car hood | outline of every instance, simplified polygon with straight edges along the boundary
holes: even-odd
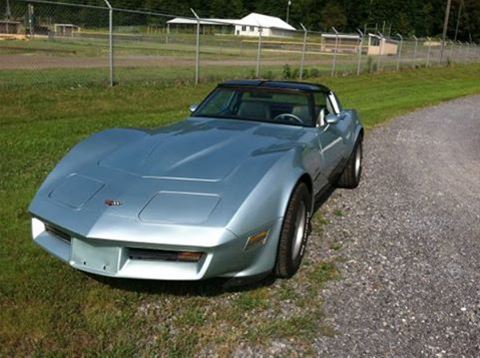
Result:
[[[299,127],[233,120],[203,119],[187,120],[175,125],[155,131],[139,140],[118,148],[99,161],[99,165],[108,168],[122,171],[146,178],[173,179],[207,181],[215,182],[224,180],[249,159],[257,156],[282,152],[291,149],[302,135],[303,129]]]
[[[166,227],[173,225],[215,227],[226,227],[242,204],[273,166],[295,147],[303,147],[301,138],[305,133],[305,128],[247,121],[192,118],[171,126],[135,135],[135,139],[122,144],[122,137],[116,136],[119,145],[111,146],[99,156],[92,155],[92,160],[77,166],[69,165],[69,170],[60,174],[54,171],[41,188],[30,207],[31,214],[86,237],[108,238],[113,226],[118,234],[134,226],[162,225]],[[75,156],[64,159],[69,164],[78,162],[92,147],[88,145]]]

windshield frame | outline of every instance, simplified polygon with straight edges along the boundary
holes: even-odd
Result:
[[[233,120],[240,120],[251,121],[269,124],[285,125],[299,127],[315,127],[316,123],[314,107],[314,102],[313,93],[318,91],[306,91],[298,89],[284,88],[276,88],[244,85],[238,86],[226,86],[220,85],[215,88],[201,101],[196,110],[192,113],[191,117],[200,118],[211,118]],[[197,114],[211,99],[217,91],[222,89],[226,89],[234,91],[242,91],[246,92],[250,91],[272,93],[279,93],[303,95],[307,97],[308,105],[310,116],[310,124],[304,124],[289,122],[270,121],[254,118],[231,116],[209,115]]]

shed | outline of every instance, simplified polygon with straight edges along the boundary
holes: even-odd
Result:
[[[5,20],[0,20],[0,33],[3,34],[18,34],[19,32],[20,25],[21,23],[17,21]]]
[[[396,55],[398,50],[398,41],[380,36],[375,34],[369,33],[368,36],[368,46],[367,55]]]
[[[80,32],[80,27],[76,25],[72,24],[54,24],[54,29],[55,35],[60,36],[72,36],[76,33]]]
[[[200,22],[201,32],[205,34],[206,33],[218,32],[223,33],[233,33],[233,23],[239,20],[227,19],[219,19],[213,18],[211,19],[201,19]],[[194,32],[198,20],[190,18],[184,18],[178,17],[171,20],[167,21],[167,31],[169,34],[171,30],[186,30],[192,32]]]
[[[337,48],[336,52],[357,53],[361,42],[361,37],[357,34],[333,34],[325,33],[321,35],[322,38],[321,51],[328,52],[334,52]]]
[[[201,19],[200,23],[203,33],[208,32],[208,29],[217,31],[220,29],[220,33],[232,33],[237,36],[241,36],[258,37],[260,33],[260,28],[262,28],[262,36],[273,37],[287,37],[292,36],[295,28],[277,17],[270,16],[256,13],[252,13],[240,19],[221,19],[217,18],[205,19]],[[167,32],[174,28],[179,29],[193,29],[197,24],[197,20],[190,18],[182,18],[178,17],[171,20],[167,21]]]

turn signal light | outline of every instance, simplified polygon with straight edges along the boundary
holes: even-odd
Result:
[[[177,258],[178,261],[191,262],[197,262],[201,259],[203,254],[199,252],[179,252]]]
[[[264,245],[266,242],[268,237],[269,231],[267,230],[268,231],[263,231],[254,235],[250,236],[247,240],[246,247],[245,245],[245,250],[246,250],[256,245]]]

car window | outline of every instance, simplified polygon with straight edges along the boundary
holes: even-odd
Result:
[[[311,95],[307,93],[289,90],[266,88],[252,88],[248,87],[230,88],[224,88],[220,87],[215,90],[199,107],[193,116],[200,117],[215,117],[241,119],[250,120],[307,126],[313,126],[314,122],[312,117],[311,104]]]
[[[228,112],[234,93],[230,91],[220,90],[215,93],[215,95],[209,97],[209,99],[202,107],[202,111],[209,113],[224,113]]]

